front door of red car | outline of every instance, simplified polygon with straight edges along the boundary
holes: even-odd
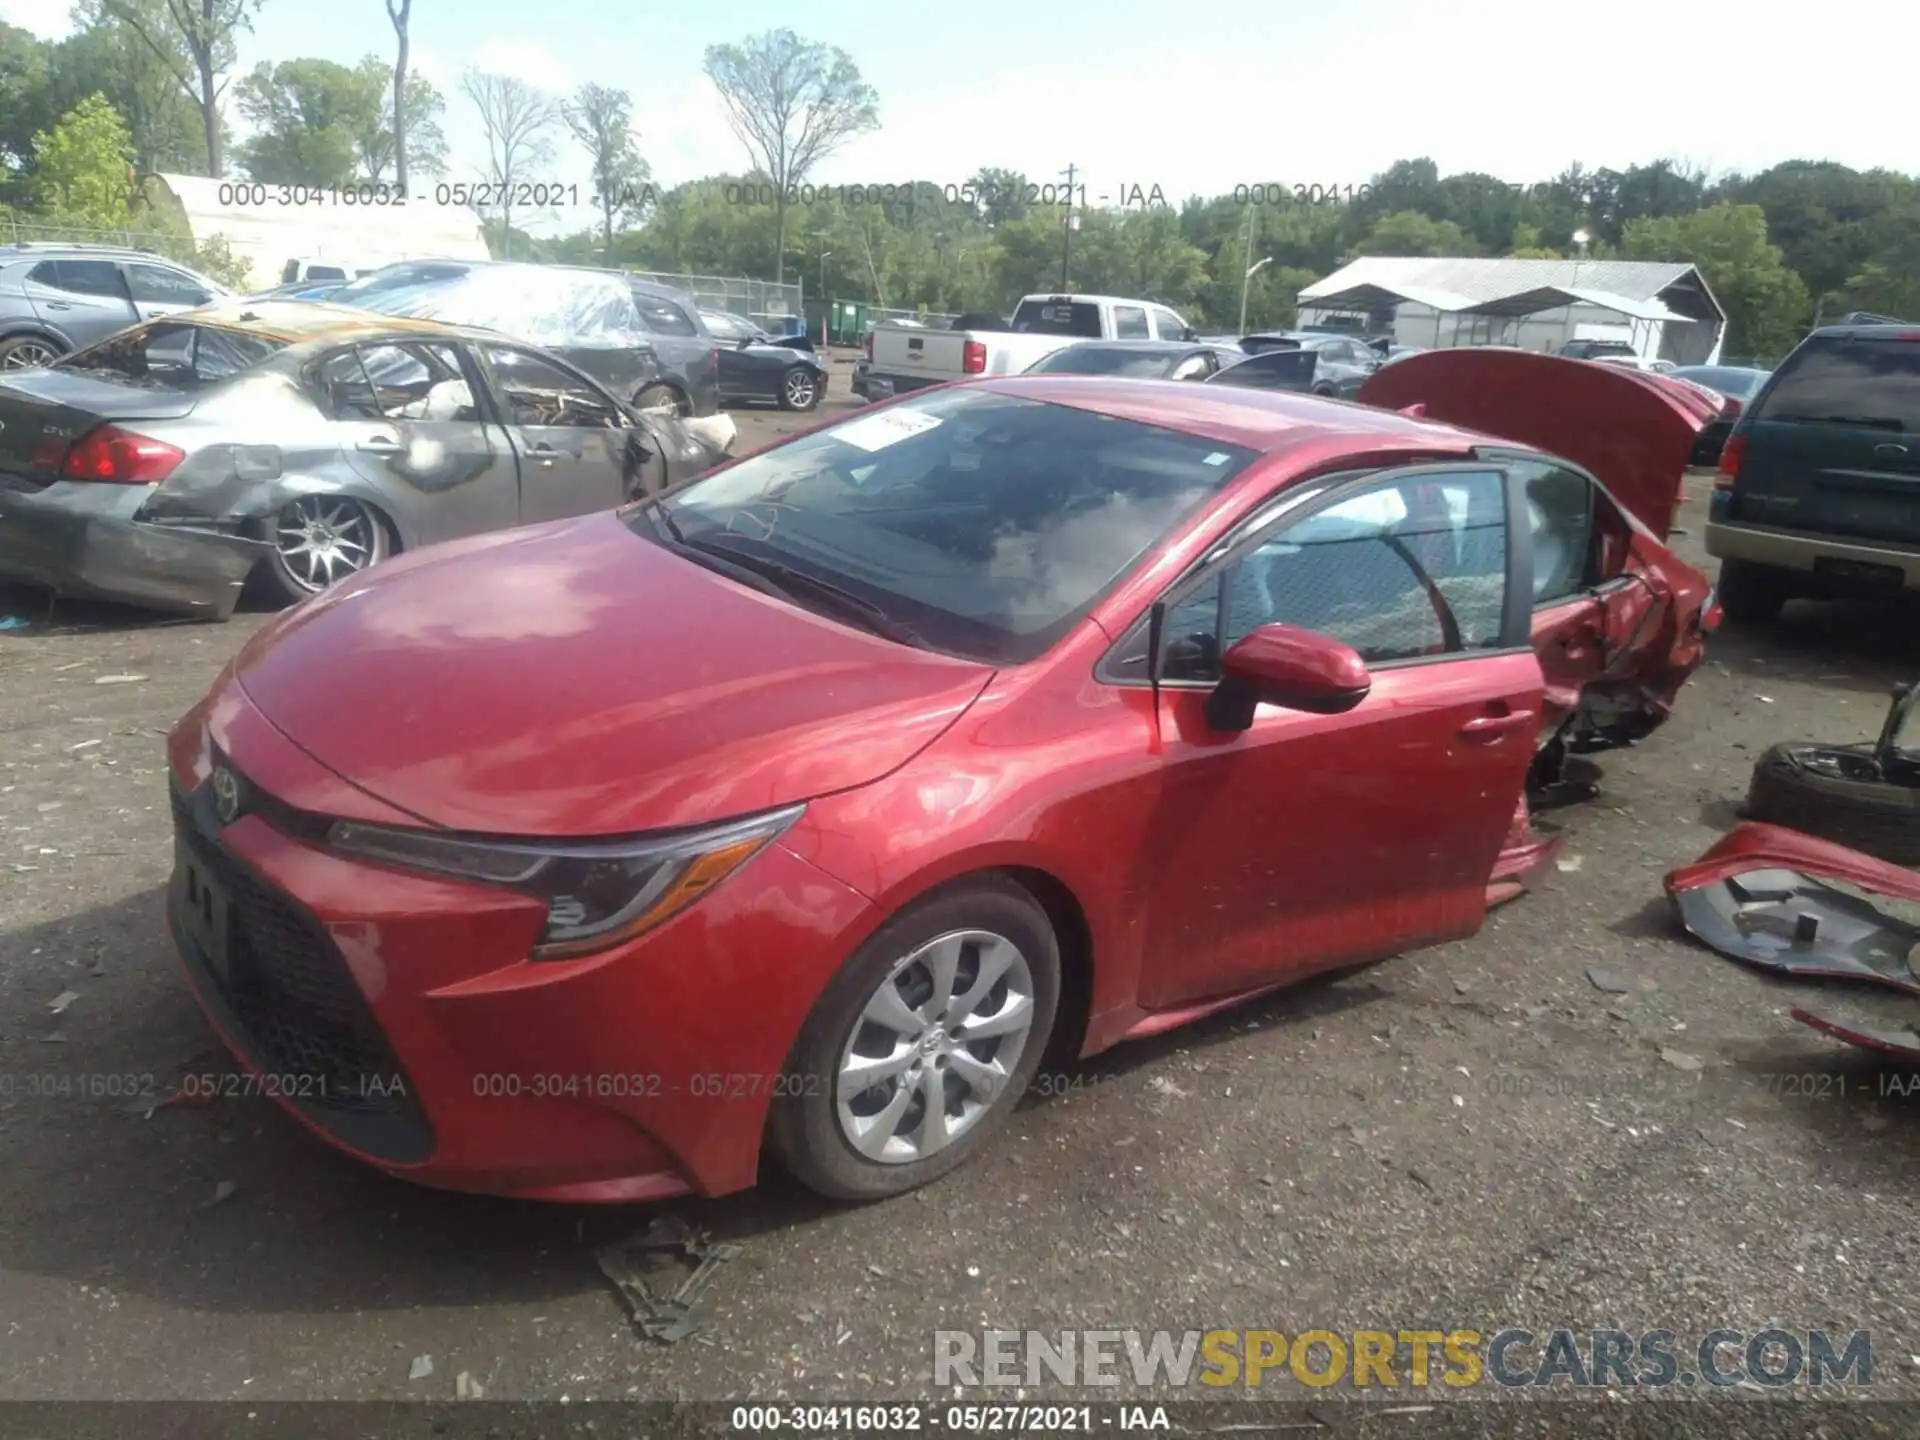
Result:
[[[1160,716],[1164,767],[1149,828],[1141,1002],[1151,1009],[1217,996],[1470,933],[1481,924],[1486,884],[1515,812],[1537,736],[1542,699],[1541,668],[1528,643],[1527,554],[1514,540],[1519,498],[1501,469],[1478,465],[1404,471],[1348,483],[1255,533],[1168,597]],[[1260,706],[1249,730],[1224,734],[1209,728],[1205,703],[1224,651],[1258,625],[1278,622],[1318,631],[1350,643],[1370,665],[1373,690],[1354,710],[1331,716]]]

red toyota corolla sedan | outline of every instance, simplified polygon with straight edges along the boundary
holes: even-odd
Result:
[[[193,989],[229,1045],[291,1112],[326,1139],[393,1173],[440,1186],[560,1200],[626,1201],[752,1186],[764,1154],[833,1197],[885,1197],[944,1174],[988,1140],[1043,1061],[1093,1053],[1311,974],[1470,934],[1551,846],[1529,827],[1525,791],[1556,752],[1645,734],[1699,659],[1710,590],[1659,541],[1699,417],[1633,372],[1507,352],[1437,352],[1381,372],[1400,411],[1281,393],[1082,377],[1004,379],[928,390],[826,425],[628,509],[425,549],[349,580],[274,620],[247,645],[169,741],[178,855],[168,910]],[[1456,410],[1502,440],[1439,423]]]

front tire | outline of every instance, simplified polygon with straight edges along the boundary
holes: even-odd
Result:
[[[1738,559],[1725,559],[1721,564],[1715,592],[1726,619],[1738,624],[1765,624],[1777,618],[1791,594],[1787,573],[1773,568]]]
[[[1920,866],[1920,790],[1888,780],[1880,773],[1870,749],[1858,746],[1829,746],[1782,743],[1769,748],[1754,765],[1745,813],[1754,820],[1779,825],[1833,842],[1899,866]]]
[[[1003,877],[981,877],[936,892],[898,913],[857,950],[823,992],[799,1034],[769,1116],[768,1141],[773,1157],[805,1186],[832,1199],[873,1200],[916,1189],[959,1167],[987,1142],[1021,1098],[1048,1047],[1060,996],[1060,949],[1046,914],[1027,891]]]
[[[635,408],[642,411],[659,410],[667,412],[677,418],[688,418],[693,412],[691,403],[672,386],[665,384],[653,384],[643,388],[635,395],[633,403]]]
[[[811,411],[819,405],[823,386],[813,372],[802,366],[795,366],[786,371],[781,378],[778,394],[780,408],[790,411]]]
[[[36,368],[53,364],[61,355],[61,348],[53,342],[38,335],[24,335],[0,342],[0,371],[12,371]]]
[[[284,603],[293,603],[306,598],[387,558],[393,548],[385,520],[367,504],[351,497],[335,495],[309,495],[290,502],[269,522],[268,538],[275,548],[264,566],[272,593]]]

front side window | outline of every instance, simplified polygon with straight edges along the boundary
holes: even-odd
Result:
[[[1158,308],[1153,311],[1154,322],[1158,329],[1158,338],[1169,340],[1186,340],[1189,328],[1179,317],[1169,310]]]
[[[457,352],[450,345],[409,342],[367,344],[339,351],[323,360],[319,372],[331,414],[340,419],[476,421],[480,416]]]
[[[1513,469],[1524,478],[1531,537],[1534,605],[1550,605],[1579,594],[1589,585],[1594,542],[1595,489],[1585,476],[1549,462],[1515,462]]]
[[[1221,655],[1258,627],[1278,622],[1323,633],[1351,645],[1369,664],[1453,655],[1499,647],[1502,641],[1507,585],[1506,479],[1499,471],[1413,474],[1378,482],[1279,528],[1261,544],[1210,575],[1169,609],[1164,628],[1167,680],[1216,681]]]
[[[978,389],[938,393],[835,425],[748,458],[659,502],[689,556],[794,572],[816,591],[824,584],[857,599],[930,648],[1000,663],[1020,663],[1042,654],[1148,552],[1214,497],[1256,454],[1240,447],[1099,413]],[[649,517],[636,511],[630,522],[642,536],[661,533]],[[792,589],[797,603],[810,603],[807,588]]]
[[[617,428],[622,422],[615,404],[594,386],[532,352],[500,346],[480,346],[480,352],[494,380],[495,389],[510,424],[527,427]]]
[[[191,307],[204,305],[213,298],[213,293],[189,276],[177,271],[149,264],[131,264],[126,267],[134,300],[138,302],[176,304]]]

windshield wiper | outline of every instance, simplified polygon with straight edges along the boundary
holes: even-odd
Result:
[[[926,642],[913,628],[894,618],[878,605],[840,587],[782,563],[739,547],[702,538],[681,542],[683,547],[720,558],[724,563],[746,570],[774,583],[792,599],[798,599],[795,591],[804,592],[826,602],[844,616],[853,619],[874,633],[901,643],[924,648]]]
[[[674,544],[684,548],[688,543],[680,527],[662,502],[662,497],[656,496],[645,504],[644,509],[657,530],[661,532]]]

